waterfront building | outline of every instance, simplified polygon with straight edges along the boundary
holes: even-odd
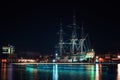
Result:
[[[11,45],[7,45],[9,46],[3,46],[2,49],[2,54],[14,54],[15,50],[15,47]]]
[[[3,45],[2,50],[1,62],[6,62],[10,63],[13,62],[17,62],[17,54],[15,54],[15,47],[11,45],[6,45],[8,46],[4,46]]]

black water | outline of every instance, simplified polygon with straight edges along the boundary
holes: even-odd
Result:
[[[29,64],[20,65],[14,64],[10,64],[2,63],[0,66],[1,66],[0,73],[1,71],[0,80],[120,80],[120,64],[95,64],[87,65],[89,64],[85,65],[81,64],[77,65],[73,64],[75,65],[70,64],[68,65],[60,64],[62,65],[58,64],[48,64],[50,65],[44,64],[35,65]]]

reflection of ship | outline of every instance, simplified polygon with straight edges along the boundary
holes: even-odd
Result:
[[[64,62],[62,61],[67,62],[65,61],[70,62],[76,62],[80,61],[78,62],[87,61],[91,61],[94,57],[95,53],[93,49],[91,49],[89,44],[87,43],[90,42],[86,39],[88,39],[88,34],[84,34],[83,25],[82,26],[81,31],[81,35],[78,39],[79,34],[78,36],[77,29],[79,29],[78,25],[76,23],[75,18],[75,14],[73,17],[73,25],[72,23],[71,28],[73,28],[71,39],[67,40],[68,41],[63,41],[63,34],[62,23],[60,23],[60,26],[61,28],[59,33],[60,37],[59,43],[57,48],[58,48],[56,52],[56,59],[59,61]]]

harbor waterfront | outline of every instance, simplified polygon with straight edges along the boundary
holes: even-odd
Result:
[[[8,0],[10,1],[1,0],[0,15],[0,80],[120,80],[120,22],[120,4],[115,1],[94,1],[90,0],[86,1],[85,0],[71,1],[73,0],[65,1],[50,1],[52,0],[47,1],[37,0],[39,1],[29,0],[20,1],[18,0],[14,1]]]
[[[1,66],[0,73],[1,71],[0,80],[120,80],[120,64],[114,63],[8,63],[10,64],[5,63],[1,63],[0,66]]]

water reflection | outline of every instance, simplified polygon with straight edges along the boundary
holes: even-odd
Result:
[[[1,80],[12,80],[13,75],[13,71],[12,64],[7,65],[6,63],[2,63],[1,66]]]
[[[89,70],[91,75],[90,76],[90,80],[94,80],[95,76],[95,74],[94,65],[89,65],[91,66],[87,66],[91,69]]]
[[[87,79],[91,80],[95,80],[95,74],[94,65],[53,65],[53,78],[51,79],[56,80],[87,80]]]
[[[120,64],[118,64],[117,67],[117,80],[120,80]]]
[[[95,80],[103,80],[101,79],[102,77],[102,64],[96,64],[95,68],[96,66],[96,71],[95,69],[96,73]]]
[[[6,63],[2,63],[1,68],[1,80],[6,80],[7,75],[7,71],[6,68],[6,66],[7,68]]]
[[[40,64],[39,66],[32,65],[32,64],[28,66],[24,65],[15,65],[3,63],[1,63],[1,67],[0,71],[1,73],[0,80],[120,80],[120,64],[115,65],[111,64],[113,65],[106,64],[108,65],[99,64],[91,65],[62,65],[58,64],[48,65],[49,64],[44,65]]]
[[[9,64],[7,69],[8,71],[7,70],[8,74],[8,78],[9,80],[13,80],[13,68],[12,64]]]
[[[36,68],[26,67],[26,74],[25,79],[28,80],[38,80],[38,70]]]
[[[54,65],[53,66],[53,80],[58,80],[58,65],[56,64]]]

